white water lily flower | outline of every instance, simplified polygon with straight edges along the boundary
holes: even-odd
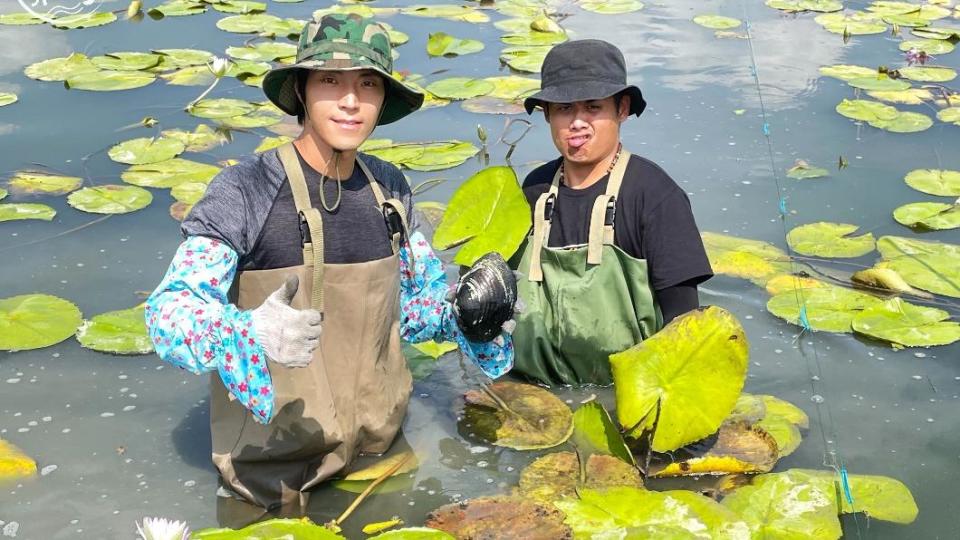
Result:
[[[142,540],[190,540],[190,533],[186,522],[173,520],[169,520],[165,518],[144,518],[141,524],[137,523],[138,534]]]
[[[231,63],[228,59],[215,56],[207,65],[210,70],[218,79],[226,75],[230,67]]]

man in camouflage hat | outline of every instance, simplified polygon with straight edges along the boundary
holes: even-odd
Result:
[[[412,380],[401,351],[401,341],[453,341],[490,376],[497,377],[512,367],[512,342],[506,331],[489,342],[470,342],[456,323],[442,264],[421,234],[406,222],[413,213],[410,189],[397,167],[356,150],[377,126],[395,121],[418,109],[424,97],[392,76],[391,44],[384,27],[356,15],[334,14],[308,24],[300,37],[296,63],[271,70],[263,81],[264,92],[273,103],[298,119],[304,130],[292,143],[248,157],[221,172],[181,225],[185,237],[160,285],[147,300],[146,319],[156,351],[165,360],[195,373],[211,372],[211,425],[214,462],[221,475],[222,494],[233,495],[267,508],[292,502],[305,505],[310,488],[347,468],[359,452],[386,452],[402,424]]]

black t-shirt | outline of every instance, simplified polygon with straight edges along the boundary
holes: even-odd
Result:
[[[639,156],[631,155],[617,199],[614,226],[614,243],[632,257],[647,260],[652,288],[659,291],[681,283],[695,285],[709,279],[713,274],[686,194],[665,171],[652,162]],[[584,189],[571,189],[561,183],[554,207],[548,247],[583,245],[588,242],[590,215],[596,198],[606,192],[609,176]],[[560,157],[543,165],[528,174],[523,184],[523,190],[532,209],[541,194],[547,192],[560,163]]]

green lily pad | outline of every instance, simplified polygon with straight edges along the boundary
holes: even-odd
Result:
[[[932,39],[952,41],[960,41],[960,28],[950,27],[938,27],[928,26],[911,29],[911,34],[924,39]]]
[[[558,452],[544,455],[536,459],[521,472],[516,495],[549,505],[558,500],[568,497],[575,497],[579,488],[602,489],[613,487],[626,487],[643,488],[643,482],[638,470],[633,466],[613,456],[597,454],[591,454],[588,458],[580,457],[574,452]],[[585,477],[581,479],[580,459],[586,459],[586,464],[583,470]]]
[[[160,64],[152,70],[159,71],[167,71],[190,66],[203,66],[214,59],[214,55],[207,51],[192,49],[156,49],[151,52],[161,55],[161,59]]]
[[[218,119],[234,117],[246,114],[252,112],[257,107],[254,103],[244,100],[229,98],[220,98],[216,99],[204,99],[197,102],[186,111],[191,115],[203,118]]]
[[[171,189],[171,194],[177,201],[185,203],[192,206],[202,198],[206,191],[208,184],[197,182],[181,183]]]
[[[445,531],[457,538],[497,538],[508,539],[533,538],[554,539],[571,538],[571,531],[564,523],[563,514],[555,508],[524,498],[512,496],[475,497],[467,501],[451,503],[434,510],[428,515],[425,523],[428,527]]]
[[[0,222],[33,219],[48,221],[52,220],[56,213],[54,209],[45,204],[31,203],[4,203],[0,205]]]
[[[84,72],[72,75],[64,81],[64,86],[69,89],[92,91],[115,91],[135,89],[147,86],[156,80],[156,76],[150,73],[137,71],[112,71],[103,70]]]
[[[75,305],[66,300],[46,294],[28,294],[0,299],[0,350],[14,351],[36,349],[56,344],[72,336],[82,321],[81,311]]]
[[[493,84],[495,88],[487,94],[487,97],[495,98],[512,101],[524,98],[540,90],[540,80],[513,75],[508,76],[492,77],[485,78],[484,80]]]
[[[263,13],[245,14],[229,16],[218,20],[216,24],[217,28],[227,32],[244,34],[249,33],[260,33],[269,32],[272,26],[280,23],[282,19],[276,16]]]
[[[836,108],[837,112],[845,117],[870,123],[878,121],[891,119],[896,117],[899,111],[894,107],[877,102],[866,100],[848,100],[844,99]]]
[[[884,236],[878,240],[877,247],[883,257],[886,267],[895,270],[910,285],[933,293],[960,298],[960,265],[955,264],[960,258],[960,245],[919,240],[894,236]]]
[[[18,26],[22,26],[43,24],[45,21],[31,13],[25,12],[14,12],[8,13],[0,14],[0,25]]]
[[[702,15],[698,15],[693,18],[693,22],[704,27],[717,30],[727,30],[736,28],[742,25],[742,20],[724,16],[707,14]]]
[[[930,55],[948,54],[954,50],[955,46],[951,41],[932,39],[924,39],[920,40],[910,40],[902,41],[899,45],[900,50],[907,51],[914,49],[924,52]]]
[[[469,6],[446,4],[434,4],[432,5],[414,5],[402,8],[400,12],[406,15],[419,17],[440,18],[456,21],[475,23],[485,23],[490,21],[489,16],[485,13]]]
[[[422,353],[427,355],[436,360],[445,354],[454,351],[458,349],[458,345],[453,342],[437,342],[432,340],[419,343],[411,344],[412,347]]]
[[[153,53],[131,52],[115,52],[90,58],[90,61],[99,68],[103,70],[120,71],[135,71],[148,69],[157,66],[160,62],[162,58],[158,55]]]
[[[148,15],[154,19],[161,19],[164,17],[178,17],[196,15],[207,12],[206,4],[202,2],[196,2],[189,0],[171,0],[155,6],[147,11]]]
[[[426,47],[428,55],[432,57],[447,56],[456,56],[469,54],[479,52],[484,49],[484,44],[480,41],[472,39],[460,39],[443,32],[429,33]]]
[[[769,243],[711,232],[703,232],[701,236],[703,240],[711,266],[714,272],[750,280],[762,286],[769,279],[777,275],[792,272],[792,265],[789,257],[784,251]]]
[[[398,166],[402,166],[406,161],[415,159],[421,157],[424,153],[426,144],[418,143],[403,143],[394,145],[388,140],[385,145],[372,144],[377,140],[371,139],[360,146],[359,150],[365,153],[390,162]]]
[[[943,122],[952,123],[956,125],[960,126],[960,106],[955,106],[940,110],[937,114],[937,118]]]
[[[909,172],[904,179],[907,185],[917,190],[927,194],[950,197],[955,197],[960,196],[960,171],[933,169],[916,169]]]
[[[852,87],[870,91],[895,91],[907,89],[911,87],[910,83],[904,80],[891,78],[885,74],[876,74],[871,76],[854,78],[846,81]]]
[[[205,152],[223,144],[229,142],[229,137],[221,131],[204,124],[200,124],[192,132],[178,129],[162,130],[161,137],[178,140],[183,144],[186,152]]]
[[[829,172],[826,168],[814,167],[802,160],[798,160],[794,166],[787,170],[786,175],[791,178],[798,179],[806,179],[819,178],[829,176]]]
[[[80,53],[73,53],[66,57],[54,58],[29,65],[24,69],[24,73],[27,77],[38,80],[47,81],[64,81],[69,78],[83,73],[99,71],[99,68],[90,61],[88,57]]]
[[[0,92],[0,107],[9,105],[14,103],[18,101],[18,97],[16,94],[8,92]]]
[[[634,458],[606,409],[599,402],[591,401],[578,408],[574,415],[574,431],[571,437],[571,441],[582,461],[593,455],[612,456],[632,466],[635,462]]]
[[[928,66],[912,66],[897,69],[901,76],[912,80],[926,82],[947,82],[952,80],[957,77],[957,72],[951,68]]]
[[[652,337],[625,351],[610,356],[619,421],[628,436],[639,438],[645,432],[653,430],[652,450],[659,452],[668,452],[713,434],[732,410],[740,393],[746,376],[748,345],[742,328],[734,316],[721,308],[710,307],[693,311],[677,318]]]
[[[231,129],[248,129],[260,127],[266,127],[280,123],[283,119],[284,113],[271,104],[261,104],[251,111],[245,114],[215,119],[218,124]]]
[[[521,450],[536,450],[554,447],[566,441],[573,431],[573,415],[565,403],[545,389],[533,385],[502,381],[489,385],[488,390],[469,390],[465,395],[465,407],[461,426],[482,439],[496,445]],[[497,401],[489,395],[488,391],[499,397]]]
[[[648,477],[665,477],[738,474],[767,472],[771,470],[779,458],[778,445],[773,436],[762,430],[742,422],[725,422],[720,427],[717,433],[670,454],[669,460],[652,463],[648,472]]]
[[[210,4],[216,10],[225,13],[235,13],[239,14],[254,13],[258,13],[266,11],[266,3],[250,0],[220,0]]]
[[[219,167],[174,157],[174,159],[152,164],[133,166],[121,173],[121,179],[127,183],[142,187],[171,188],[184,183],[196,182],[209,183],[220,171]]]
[[[120,354],[147,354],[153,352],[153,346],[147,331],[143,304],[130,309],[108,312],[95,316],[90,320],[85,320],[76,332],[77,339],[83,347],[101,352]]]
[[[479,148],[470,143],[455,141],[447,143],[435,143],[423,145],[423,152],[417,156],[406,159],[402,162],[403,166],[412,170],[427,172],[447,169],[456,167],[464,163],[479,152]]]
[[[801,325],[801,302],[805,309],[806,320],[812,330],[845,333],[851,332],[851,321],[860,312],[881,302],[872,296],[840,287],[831,286],[827,287],[806,289],[799,294],[795,291],[789,291],[773,296],[767,303],[767,310],[774,315],[796,325]]]
[[[296,56],[296,46],[290,43],[276,42],[267,41],[241,47],[227,47],[226,54],[233,58],[242,60],[255,61],[272,61],[287,57]]]
[[[793,250],[803,255],[825,257],[858,257],[873,251],[875,247],[875,240],[872,234],[868,233],[858,236],[848,236],[860,228],[856,225],[822,222],[818,222],[799,226],[791,230],[787,236],[787,241]]]
[[[108,10],[104,12],[84,13],[55,18],[50,24],[56,28],[69,30],[94,27],[109,24],[117,20],[116,15]]]
[[[507,47],[501,52],[500,61],[516,71],[531,73],[540,73],[543,62],[547,54],[553,46],[540,46],[536,47]]]
[[[0,188],[0,200],[2,200],[7,197],[8,193],[8,192],[6,189],[2,188]]]
[[[645,7],[644,3],[637,0],[584,0],[578,3],[581,8],[587,11],[603,14],[621,14],[639,11]]]
[[[843,9],[843,5],[840,1],[834,0],[768,0],[764,3],[769,7],[792,13],[797,13],[805,11],[809,11],[825,13],[840,11]]]
[[[877,69],[854,65],[839,64],[839,65],[824,66],[819,68],[819,72],[823,75],[846,81],[867,77],[875,77],[879,73]]]
[[[446,204],[433,201],[422,201],[414,203],[414,210],[434,229],[439,226],[446,211]]]
[[[528,47],[541,46],[550,46],[567,41],[568,37],[565,33],[545,32],[529,30],[524,32],[508,34],[501,36],[501,41],[507,45]]]
[[[299,519],[272,519],[254,524],[241,529],[235,530],[226,528],[204,529],[193,532],[190,540],[273,540],[283,538],[310,540],[343,540],[344,537],[331,531],[322,525],[316,525],[307,518]]]
[[[912,305],[899,298],[893,298],[883,303],[864,310],[853,319],[852,328],[857,333],[906,347],[925,347],[950,344],[960,340],[960,323],[946,321],[951,317],[948,312],[935,308]]]
[[[851,12],[850,14],[838,13],[826,13],[816,16],[815,21],[820,24],[828,31],[839,34],[856,35],[862,35],[877,34],[886,32],[888,28],[878,15],[870,13],[860,12]]]
[[[872,91],[868,92],[868,96],[882,101],[914,105],[918,105],[922,104],[926,101],[934,100],[934,96],[930,90],[919,88],[910,88],[910,89],[898,91]]]
[[[78,177],[55,175],[39,171],[18,171],[10,180],[8,185],[13,190],[20,193],[35,194],[60,195],[68,193],[77,189],[81,186],[83,179]]]
[[[749,538],[747,527],[733,512],[709,498],[689,491],[677,490],[660,492],[620,486],[602,491],[584,488],[579,491],[579,498],[568,498],[554,503],[566,516],[565,523],[573,529],[575,538],[653,538],[668,540],[732,540],[736,538]]]
[[[148,191],[139,187],[119,185],[103,185],[99,186],[87,187],[69,194],[67,203],[81,211],[104,214],[121,214],[136,211],[147,207],[152,201],[152,194]]]
[[[278,136],[276,137],[264,137],[254,151],[256,153],[261,153],[278,147],[293,141],[295,138],[288,136]]]
[[[488,96],[482,96],[461,101],[461,108],[468,112],[484,114],[499,114],[506,115],[523,114],[525,110],[521,102],[513,101],[509,101]]]
[[[893,216],[896,221],[906,226],[930,230],[944,230],[960,228],[960,205],[930,202],[920,202],[903,205],[894,210]]]
[[[438,367],[437,363],[437,359],[417,349],[404,342],[402,349],[406,362],[414,380],[418,381],[426,378]]]
[[[114,161],[125,164],[136,165],[155,163],[171,159],[185,151],[185,146],[181,141],[175,138],[155,137],[146,137],[128,140],[111,147],[108,152],[109,157]]]
[[[499,166],[482,170],[463,183],[452,196],[442,222],[435,232],[433,242],[439,250],[462,246],[454,260],[458,265],[470,266],[481,256],[491,251],[497,251],[507,260],[515,253],[526,236],[531,225],[530,209],[512,168]]]
[[[0,439],[0,483],[6,483],[27,477],[34,476],[37,472],[37,463],[20,449],[7,441]]]
[[[370,540],[455,540],[455,537],[443,531],[438,530],[425,527],[413,527],[389,531],[367,539]]]
[[[427,85],[426,89],[433,94],[441,98],[455,100],[466,99],[485,95],[493,91],[495,87],[493,84],[483,79],[475,79],[467,77],[454,77],[436,81]]]
[[[912,112],[898,112],[897,116],[891,119],[881,120],[870,123],[871,126],[888,131],[896,133],[912,133],[927,130],[933,125],[932,119],[924,114]]]
[[[506,33],[521,33],[531,31],[533,20],[528,17],[517,17],[513,18],[505,19],[494,22],[494,26],[498,29]],[[498,7],[502,5],[501,3],[497,3]]]

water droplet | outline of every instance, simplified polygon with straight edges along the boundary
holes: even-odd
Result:
[[[823,397],[818,394],[813,394],[810,399],[813,403],[820,404],[824,402],[825,401]]]
[[[189,488],[193,487],[196,485],[196,481],[194,480],[189,480],[184,482],[184,487]]]

